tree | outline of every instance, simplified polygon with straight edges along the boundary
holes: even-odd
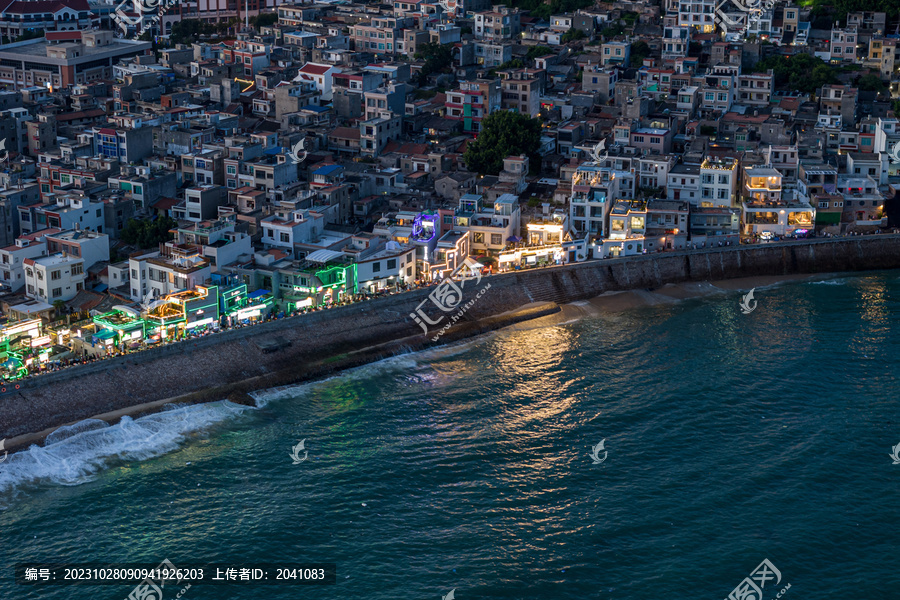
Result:
[[[66,306],[65,301],[61,300],[56,300],[53,302],[53,306],[56,312],[57,317],[61,317],[64,313]]]
[[[539,19],[548,20],[552,14],[556,14],[573,12],[579,9],[589,8],[594,4],[594,0],[546,0],[506,0],[504,4],[524,10],[528,10],[530,16]]]
[[[227,31],[229,24],[224,22],[217,24],[206,23],[197,19],[184,19],[173,24],[170,36],[170,41],[175,44],[187,44],[195,42],[200,35],[211,35],[221,32]]]
[[[125,226],[120,233],[120,239],[127,244],[135,246],[142,249],[154,247],[161,243],[173,239],[169,232],[173,228],[177,226],[177,222],[173,219],[169,217],[159,217],[154,220],[148,219],[129,219]]]
[[[526,154],[533,165],[539,159],[537,152],[540,146],[541,128],[540,121],[525,114],[508,111],[497,111],[487,116],[481,123],[481,131],[475,141],[469,144],[464,156],[465,163],[470,170],[485,174],[497,174],[502,170],[504,157]]]
[[[532,46],[528,51],[526,55],[526,61],[532,61],[540,57],[558,53],[551,48],[546,46]]]
[[[561,43],[565,44],[569,42],[583,39],[588,36],[581,29],[571,28],[565,32],[561,39]]]
[[[16,38],[15,41],[16,42],[24,41],[32,39],[40,38],[44,37],[44,30],[26,29],[24,33]]]
[[[862,91],[869,91],[880,92],[889,86],[881,79],[879,75],[872,73],[867,74],[859,77],[856,83],[857,88]]]
[[[651,50],[648,44],[643,41],[637,41],[632,43],[630,49],[630,66],[634,68],[639,68],[643,65],[643,60],[651,54]]]
[[[846,23],[846,15],[850,12],[868,11],[879,12],[885,12],[887,16],[888,22],[895,20],[900,12],[900,5],[894,0],[812,0],[813,8],[813,14],[823,14],[829,11],[835,22]],[[807,1],[802,4],[806,5]]]
[[[833,69],[821,59],[808,54],[799,54],[788,57],[777,55],[766,58],[758,62],[754,70],[758,72],[765,72],[769,69],[773,69],[775,88],[801,91],[805,93],[814,93],[824,85],[838,83],[838,79]]]
[[[525,65],[521,60],[517,59],[511,59],[513,60],[507,61],[496,67],[491,69],[487,73],[487,79],[495,79],[497,75],[497,71],[500,71],[508,69],[521,69],[525,67]]]
[[[623,26],[617,21],[614,23],[612,23],[600,31],[600,35],[605,38],[611,38],[623,34],[625,30]]]
[[[452,46],[432,42],[428,42],[419,46],[415,56],[418,59],[424,59],[425,62],[418,75],[418,83],[420,86],[424,85],[430,75],[434,73],[443,71],[451,66],[452,62]]]
[[[278,17],[277,13],[273,12],[271,13],[263,13],[249,19],[251,24],[257,29],[270,26],[278,22]]]

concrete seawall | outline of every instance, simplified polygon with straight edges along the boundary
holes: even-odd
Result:
[[[431,339],[447,319],[431,327],[427,338],[410,316],[424,299],[423,310],[432,320],[444,314],[428,300],[431,287],[210,336],[68,369],[21,382],[21,389],[0,396],[0,439],[31,433],[104,413],[172,397],[192,403],[229,397],[242,402],[250,391],[305,381],[348,367],[357,366],[401,352],[435,346]],[[476,292],[490,283],[490,287],[436,343],[451,342],[559,310],[556,304],[586,299],[614,290],[657,288],[668,283],[727,279],[738,277],[872,270],[900,268],[900,235],[877,235],[861,237],[804,241],[636,256],[496,275],[465,285],[463,304],[475,298]],[[264,352],[266,343],[279,342],[280,349]],[[18,443],[10,438],[6,447],[13,450]]]

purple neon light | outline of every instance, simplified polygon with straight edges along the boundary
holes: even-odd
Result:
[[[437,215],[419,214],[414,220],[412,230],[412,237],[421,241],[429,241],[435,238],[437,234]],[[425,229],[425,223],[426,221],[430,223],[431,227],[430,236]]]

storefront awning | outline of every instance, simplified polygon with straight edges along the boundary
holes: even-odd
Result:
[[[251,293],[249,293],[247,297],[250,299],[255,299],[267,294],[271,294],[271,290],[262,289],[258,289]]]
[[[96,333],[95,333],[93,337],[103,340],[110,339],[114,338],[117,335],[115,331],[108,329],[104,329]]]

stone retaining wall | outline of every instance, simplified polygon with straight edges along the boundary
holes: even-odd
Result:
[[[427,299],[434,288],[426,288],[213,335],[59,371],[21,382],[21,389],[0,395],[0,439],[31,433],[95,415],[161,399],[193,394],[193,401],[221,398],[231,390],[261,389],[277,382],[302,381],[323,374],[323,364],[334,362],[335,368],[376,360],[386,352],[427,347],[444,321],[432,327],[428,339],[410,316],[424,299],[423,310],[432,320],[444,314]],[[551,302],[562,303],[591,298],[607,291],[659,287],[667,283],[714,280],[750,276],[834,272],[900,268],[900,235],[876,235],[860,237],[802,241],[638,256],[523,271],[486,277],[479,283],[470,280],[464,289],[464,304],[487,284],[491,286],[439,342],[452,341],[503,325],[506,321],[489,318],[529,303]],[[266,354],[257,344],[278,336],[290,342],[289,346]],[[372,346],[394,350],[371,351]],[[531,318],[539,313],[514,318]]]

